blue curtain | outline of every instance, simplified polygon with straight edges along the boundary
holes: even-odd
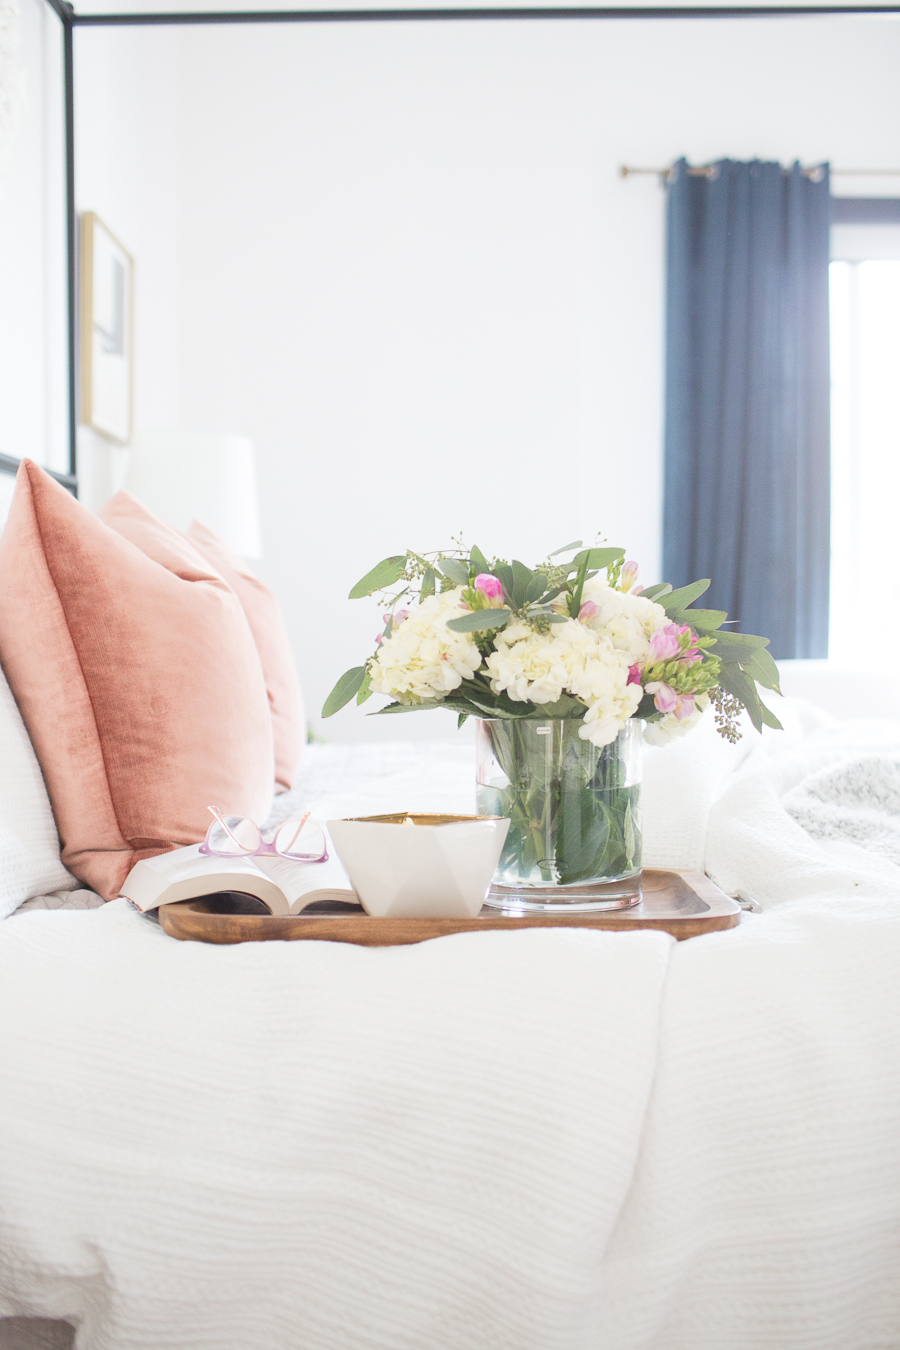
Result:
[[[768,636],[773,657],[827,657],[830,535],[829,355],[828,287],[830,192],[827,165],[813,176],[769,162],[720,160],[707,176],[691,175],[684,158],[674,167],[668,188],[667,367],[664,532],[664,577],[677,587],[704,576],[713,578],[703,605],[728,611],[744,631]]]

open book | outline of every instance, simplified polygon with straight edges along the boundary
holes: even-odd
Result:
[[[273,915],[296,914],[312,903],[325,901],[358,904],[358,900],[338,859],[332,855],[325,863],[301,863],[271,855],[230,858],[210,857],[199,852],[199,845],[191,845],[135,863],[124,884],[121,894],[144,913],[166,904],[225,893],[233,897],[250,897],[262,903]]]

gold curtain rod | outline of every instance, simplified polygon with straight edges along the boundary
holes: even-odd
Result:
[[[900,176],[900,169],[856,169],[830,169],[831,174],[835,176],[861,176],[865,177],[882,176]],[[673,168],[644,168],[621,165],[618,173],[624,179],[636,175],[653,175],[663,179],[669,178]],[[705,166],[688,167],[687,172],[690,176],[713,178],[717,175],[717,168],[714,164]],[[818,182],[822,175],[822,166],[814,166],[800,170],[803,175]]]

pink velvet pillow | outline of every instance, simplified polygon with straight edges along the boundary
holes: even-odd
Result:
[[[293,786],[306,737],[306,726],[301,689],[283,620],[276,599],[266,586],[251,573],[241,559],[207,527],[194,520],[188,529],[188,537],[200,553],[232,587],[244,610],[259,653],[267,688],[272,720],[276,786],[285,791]]]
[[[26,459],[20,467],[10,513],[0,543],[0,659],[34,745],[51,798],[66,867],[106,899],[114,898],[136,860],[202,839],[209,820],[207,804],[260,820],[268,811],[273,779],[271,724],[260,661],[244,614],[233,591],[180,534],[143,512],[141,548],[88,512],[37,466]]]

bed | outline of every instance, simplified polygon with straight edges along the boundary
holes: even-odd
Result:
[[[758,905],[736,930],[679,943],[660,933],[544,932],[465,934],[404,949],[360,949],[322,942],[216,948],[177,943],[121,900],[92,909],[84,891],[29,904],[0,928],[0,1313],[0,1330],[0,1346],[66,1346],[76,1326],[78,1350],[635,1350],[883,1350],[900,1345],[900,855],[888,784],[900,764],[900,723],[840,723],[798,701],[785,704],[786,733],[728,747],[703,728],[674,749],[647,753],[647,863],[707,867],[721,884]],[[456,810],[471,806],[471,746],[411,744],[312,747],[294,797],[313,802],[320,816],[409,807]]]

